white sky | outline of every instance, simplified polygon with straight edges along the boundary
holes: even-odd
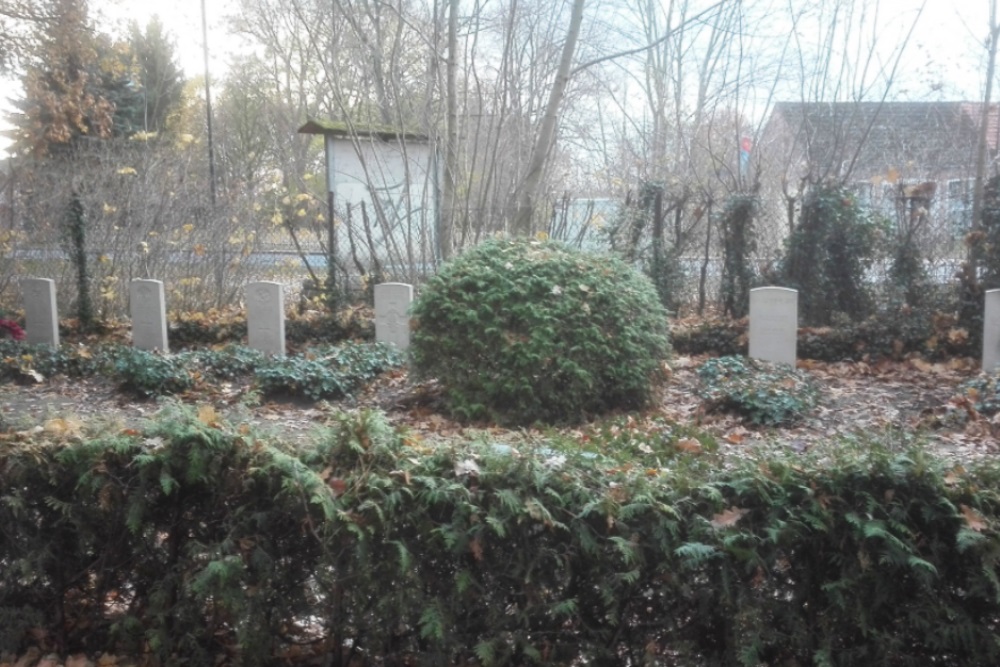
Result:
[[[981,98],[983,62],[985,55],[983,44],[988,27],[988,3],[984,0],[881,0],[880,11],[882,18],[888,22],[889,33],[898,34],[912,21],[916,8],[925,3],[924,11],[914,34],[908,56],[902,64],[904,85],[898,92],[901,99],[977,100]],[[204,72],[201,8],[203,0],[170,0],[169,4],[148,0],[91,0],[91,6],[100,27],[110,32],[113,24],[123,27],[132,19],[144,26],[155,13],[176,40],[179,63],[189,77],[201,76]],[[236,41],[226,35],[225,16],[235,11],[235,0],[204,0],[207,18],[211,76],[216,82],[224,74],[229,55],[236,46]],[[7,100],[20,94],[17,82],[0,80],[0,111],[7,106]],[[790,6],[796,7],[796,0],[787,0]]]
[[[176,40],[179,63],[189,77],[201,76],[204,72],[202,16],[202,0],[172,0],[168,3],[151,2],[151,0],[107,0],[103,3],[91,1],[94,6],[101,5],[101,13],[106,13],[112,21],[117,21],[124,25],[135,19],[143,28],[155,14]],[[208,27],[209,65],[211,76],[215,78],[225,71],[227,54],[233,49],[234,41],[226,36],[225,16],[235,10],[233,0],[204,0],[205,12]]]

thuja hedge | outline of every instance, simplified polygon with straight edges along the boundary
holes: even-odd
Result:
[[[563,451],[516,449],[486,440],[431,447],[396,431],[377,412],[341,413],[309,444],[263,440],[249,428],[218,423],[210,412],[172,406],[149,427],[58,443],[1,442],[0,456],[0,651],[18,652],[42,637],[48,650],[150,654],[164,664],[272,664],[308,650],[326,654],[326,664],[418,664],[923,665],[929,664],[996,665],[1000,659],[999,467],[949,468],[918,451],[844,444],[836,457],[820,461],[773,459],[726,467],[696,461],[664,467]]]

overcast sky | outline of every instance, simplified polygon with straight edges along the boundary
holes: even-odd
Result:
[[[988,3],[983,0],[881,0],[880,9],[889,41],[902,34],[911,23],[918,7],[924,3],[924,10],[913,36],[908,54],[901,66],[901,84],[896,98],[915,100],[975,100],[981,98],[983,65],[985,54],[983,44],[988,25]],[[132,19],[144,26],[156,13],[176,39],[179,61],[189,78],[204,74],[201,0],[171,0],[169,5],[142,0],[106,0],[100,3],[92,3],[105,30],[122,29]],[[235,0],[204,0],[209,31],[210,73],[216,81],[224,74],[235,41],[226,36],[225,16],[235,10]],[[0,98],[6,107],[6,99],[20,94],[17,82],[0,80]],[[793,8],[797,0],[787,0]]]

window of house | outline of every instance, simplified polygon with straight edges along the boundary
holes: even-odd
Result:
[[[849,189],[859,207],[865,210],[871,210],[872,204],[872,183],[863,181],[861,182],[856,182],[850,185]]]
[[[860,208],[872,215],[886,218],[894,222],[897,218],[896,205],[896,196],[897,190],[895,184],[885,183],[874,184],[869,181],[859,181],[850,184],[848,188]]]
[[[877,211],[881,215],[894,223],[898,222],[897,201],[898,186],[894,183],[882,182],[880,190],[879,205]]]
[[[972,228],[972,183],[967,178],[947,181],[947,192],[946,201],[948,220],[953,236],[962,237]]]

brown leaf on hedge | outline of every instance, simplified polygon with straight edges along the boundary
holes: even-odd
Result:
[[[965,467],[958,465],[946,474],[943,479],[944,483],[949,486],[953,486],[959,483],[966,472]]]
[[[969,528],[980,533],[988,527],[985,518],[973,509],[966,505],[962,504],[960,508]]]
[[[340,496],[347,492],[347,485],[346,481],[340,478],[328,479],[327,483],[333,492],[335,496]]]
[[[735,526],[749,510],[735,507],[732,507],[724,511],[713,516],[710,522],[713,528],[719,529],[728,528]]]

